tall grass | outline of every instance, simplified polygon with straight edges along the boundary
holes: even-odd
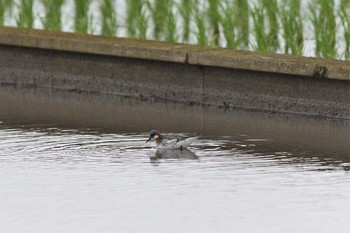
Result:
[[[128,0],[126,1],[127,5],[127,13],[126,17],[127,31],[129,37],[134,38],[146,39],[147,37],[147,33],[149,25],[149,18],[146,13],[146,9],[148,5],[146,1],[148,0]]]
[[[235,13],[232,13],[237,17],[238,21],[237,19],[235,22],[237,29],[238,42],[240,46],[244,48],[248,47],[249,43],[250,26],[249,19],[250,11],[249,4],[248,0],[234,0],[234,5]]]
[[[226,43],[226,47],[233,48],[237,48],[239,44],[239,40],[236,37],[236,32],[235,34],[237,22],[236,24],[237,19],[235,17],[235,7],[233,3],[229,0],[224,0],[226,1],[221,2],[219,10],[223,13],[222,14],[220,18],[220,23],[222,27],[224,38],[225,36]]]
[[[311,21],[313,25],[314,31],[314,35],[316,42],[316,55],[321,57],[330,58],[335,58],[336,54],[335,46],[336,42],[336,29],[334,1],[332,0],[314,0],[309,3],[309,10],[311,14]]]
[[[191,22],[193,15],[193,8],[195,7],[194,2],[194,0],[181,0],[179,4],[177,4],[177,8],[182,20],[182,26],[183,24],[182,33],[182,41],[185,42],[189,42],[190,35],[191,29]]]
[[[64,0],[54,0],[56,1],[48,0],[41,0],[42,3],[45,9],[45,15],[41,19],[44,29],[53,30],[57,30],[57,31],[62,29],[61,16],[61,8],[63,4]]]
[[[267,21],[266,26],[269,28],[268,33],[268,39],[271,43],[270,44],[271,47],[270,50],[275,51],[277,51],[279,47],[278,35],[279,29],[278,16],[278,7],[277,0],[260,0],[262,1],[262,5],[265,10],[265,12],[267,16]]]
[[[174,1],[172,0],[168,0],[168,3],[165,16],[166,16],[165,27],[166,28],[165,33],[165,40],[171,42],[176,42],[178,38],[177,33],[177,22],[175,13],[173,12],[174,6]]]
[[[12,0],[0,0],[0,25],[4,25],[6,11],[7,13],[11,8],[13,3]]]
[[[258,3],[258,4],[253,7],[253,9],[251,9],[251,13],[253,21],[253,27],[255,39],[256,41],[254,46],[253,44],[253,48],[258,51],[269,51],[272,43],[270,39],[269,41],[268,34],[266,31],[266,23],[265,19],[266,13],[263,7],[261,2]]]
[[[200,0],[195,0],[195,5],[197,6],[194,10],[194,16],[195,26],[196,32],[195,30],[196,43],[200,45],[208,45],[207,27],[206,22],[206,14],[203,13],[200,9]]]
[[[102,0],[100,7],[101,17],[101,34],[108,36],[115,36],[117,33],[117,26],[118,28],[117,22],[117,18],[115,8],[115,1],[113,0]]]
[[[213,43],[215,46],[219,46],[220,36],[219,26],[220,18],[219,7],[220,9],[220,0],[208,0],[208,5],[207,14],[209,19],[210,25],[210,27],[212,31],[212,37],[210,38]]]
[[[125,35],[125,30],[118,30],[122,28],[126,29],[127,36],[134,38],[164,40],[174,42],[185,42],[206,45],[225,46],[230,48],[249,49],[260,51],[279,52],[296,55],[303,55],[305,42],[311,36],[303,33],[313,33],[312,38],[315,42],[315,55],[320,57],[331,58],[341,57],[350,60],[350,0],[337,0],[339,4],[335,4],[333,0],[306,0],[306,8],[302,9],[302,0],[125,0],[125,9],[119,8],[120,0],[69,0],[75,4],[75,14],[73,18],[76,32],[87,33],[92,33],[93,27],[94,14],[89,11],[91,4],[99,7],[100,16],[97,20],[101,27],[101,34],[109,36]],[[4,23],[4,17],[12,17],[16,20],[6,20],[6,22],[16,22],[17,27],[33,27],[34,21],[40,19],[44,29],[57,30],[63,30],[61,8],[68,0],[0,0],[0,25]],[[33,14],[34,3],[39,2],[44,8],[39,17]],[[16,15],[9,15],[14,11]],[[310,51],[309,47],[304,51]],[[125,13],[121,13],[124,9]]]
[[[89,11],[89,7],[92,1],[93,0],[74,0],[75,2],[75,31],[77,32],[84,33],[88,33],[89,26],[91,22],[90,20],[91,20],[88,13]]]
[[[303,51],[304,42],[303,41],[303,22],[301,14],[301,7],[300,0],[283,0],[281,3],[281,7],[279,12],[283,31],[283,36],[285,44],[284,53],[287,54],[297,55],[301,56]]]
[[[259,51],[277,51],[279,47],[278,36],[279,27],[278,20],[278,8],[276,0],[262,0],[255,5],[251,11],[251,13],[253,20],[253,28],[255,36],[256,43],[255,48]]]
[[[141,39],[147,39],[147,34],[149,22],[149,17],[145,11],[145,8],[142,8],[136,22],[137,30],[137,37]]]
[[[350,59],[350,0],[341,0],[340,3],[339,11],[339,15],[344,32],[345,47],[343,53],[345,57],[345,59]]]
[[[143,5],[143,0],[126,0],[127,8],[127,12],[126,10],[127,15],[126,16],[126,20],[128,36],[132,38],[135,38],[136,36],[136,28],[138,16],[140,15]]]
[[[164,38],[165,31],[167,24],[166,26],[167,15],[169,12],[169,6],[170,0],[150,0],[146,1],[148,8],[149,11],[152,18],[153,28],[153,35],[154,39],[159,40],[165,39]]]
[[[23,0],[19,3],[18,7],[19,9],[18,16],[16,22],[18,27],[31,28],[33,27],[34,23],[34,15],[33,10],[34,0]]]

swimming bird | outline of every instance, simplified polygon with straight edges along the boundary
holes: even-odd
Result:
[[[179,136],[166,136],[162,135],[156,130],[152,130],[150,133],[149,138],[146,142],[146,143],[151,140],[154,139],[156,140],[156,145],[157,143],[158,148],[180,149],[184,149],[186,148],[195,141],[198,137],[192,137],[186,138]]]

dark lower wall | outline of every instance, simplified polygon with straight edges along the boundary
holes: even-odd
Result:
[[[350,119],[350,82],[346,80],[327,79],[235,69],[196,65],[181,63],[112,56],[60,51],[47,49],[28,48],[15,46],[0,45],[0,85],[16,85],[68,90],[78,92],[103,93],[134,97],[142,99],[164,99],[170,101],[194,104],[205,104],[226,107],[236,107],[250,109],[294,113]]]

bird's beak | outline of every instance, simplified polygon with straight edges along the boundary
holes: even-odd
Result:
[[[150,137],[146,142],[146,143],[150,141],[152,138]]]

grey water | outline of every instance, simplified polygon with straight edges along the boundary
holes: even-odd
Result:
[[[0,87],[0,232],[348,232],[350,211],[350,121],[341,120],[207,107],[148,101],[142,101],[112,96],[81,94],[44,90]],[[145,143],[151,128],[169,134],[180,134],[184,136],[199,136],[198,140],[187,150],[156,150],[154,143]]]

